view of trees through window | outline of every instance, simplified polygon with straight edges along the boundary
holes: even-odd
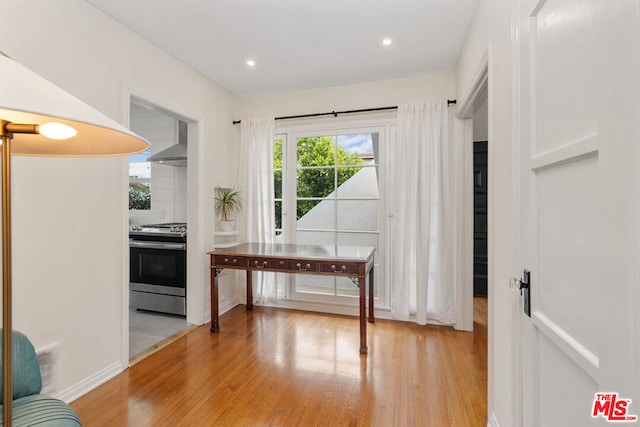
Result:
[[[151,193],[149,184],[142,183],[130,182],[129,187],[129,209],[140,210],[150,210],[151,206]]]
[[[357,152],[348,152],[334,141],[333,137],[313,137],[311,138],[300,138],[297,142],[297,195],[298,199],[297,208],[297,219],[301,218],[316,205],[325,197],[333,192],[359,170],[348,166],[362,165],[364,161],[359,157]],[[337,165],[346,167],[333,168]]]
[[[322,200],[360,170],[356,166],[364,165],[364,161],[356,151],[346,151],[343,147],[336,143],[333,137],[323,136],[319,137],[298,138],[297,143],[297,195],[298,199],[297,208],[297,219],[301,218]],[[280,230],[282,226],[282,157],[283,153],[282,140],[278,139],[274,143],[274,182],[276,205],[276,229]]]
[[[151,210],[151,167],[147,159],[151,154],[151,150],[129,156],[129,210]]]

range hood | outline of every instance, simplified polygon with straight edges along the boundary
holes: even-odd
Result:
[[[148,159],[149,162],[155,162],[170,166],[183,167],[187,166],[187,129],[188,123],[178,120],[178,143],[164,150],[152,155]]]

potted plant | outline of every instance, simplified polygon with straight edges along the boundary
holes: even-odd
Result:
[[[218,216],[220,222],[220,226],[223,231],[229,231],[235,229],[235,219],[233,219],[233,213],[240,211],[242,205],[239,192],[232,187],[216,187],[215,204],[215,212]]]

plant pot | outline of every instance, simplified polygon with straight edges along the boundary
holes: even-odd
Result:
[[[231,231],[235,229],[236,220],[230,220],[226,221],[220,220],[220,229],[223,231]]]

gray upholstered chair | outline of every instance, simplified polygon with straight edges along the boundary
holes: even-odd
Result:
[[[14,331],[12,335],[12,359],[13,409],[12,418],[13,426],[37,426],[48,427],[81,426],[81,422],[73,409],[63,401],[41,394],[42,383],[39,364],[35,350],[32,344],[24,334]],[[1,386],[2,382],[2,370],[0,366],[0,402],[2,402],[3,391]],[[0,355],[2,352],[2,344],[0,339]],[[3,408],[0,404],[0,414]],[[2,420],[0,415],[0,425],[2,425]]]

